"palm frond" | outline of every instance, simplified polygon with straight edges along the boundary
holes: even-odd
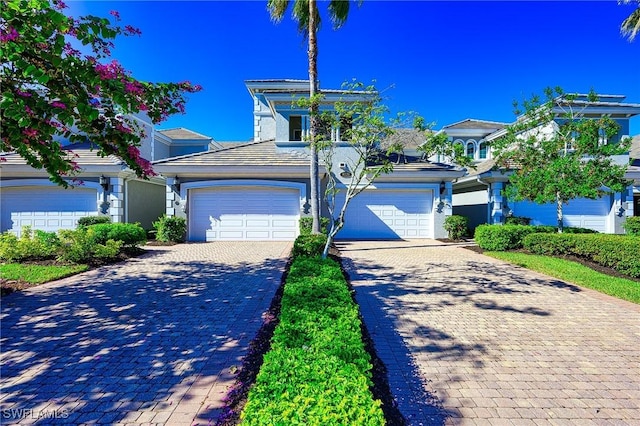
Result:
[[[279,22],[282,20],[287,9],[288,8],[289,0],[267,0],[267,8],[270,14],[271,18],[274,22]]]
[[[623,36],[627,37],[629,41],[633,41],[637,35],[640,31],[640,5],[631,15],[622,22],[620,30]]]

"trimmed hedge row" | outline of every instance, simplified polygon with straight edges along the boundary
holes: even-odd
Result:
[[[536,254],[549,255],[572,255],[584,258],[613,269],[632,277],[640,277],[640,237],[608,234],[545,234],[533,233],[525,237],[523,241],[524,248]]]
[[[493,225],[483,224],[476,228],[474,237],[476,242],[481,249],[492,251],[502,251],[519,249],[523,247],[523,240],[527,235],[535,233],[557,233],[557,227],[541,225],[537,226],[521,225]],[[598,232],[586,228],[567,227],[562,232],[569,234],[594,234]]]
[[[241,415],[242,424],[255,425],[297,424],[324,425],[353,424],[382,425],[385,423],[380,401],[374,399],[370,390],[371,382],[371,361],[363,343],[358,308],[352,298],[339,264],[331,259],[324,260],[317,256],[298,255],[292,263],[285,285],[281,305],[280,321],[274,332],[270,351],[266,354],[255,384],[249,393],[247,402]]]

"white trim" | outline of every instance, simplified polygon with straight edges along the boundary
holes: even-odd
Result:
[[[306,193],[306,183],[281,181],[243,179],[236,179],[226,180],[222,180],[214,180],[190,182],[181,184],[180,193],[180,197],[185,206],[187,204],[188,190],[193,189],[216,187],[249,186],[270,187],[297,189],[299,193],[300,208],[302,211],[307,200]]]

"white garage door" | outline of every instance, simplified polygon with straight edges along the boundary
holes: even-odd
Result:
[[[384,190],[376,189],[364,191],[352,199],[347,209],[344,226],[337,236],[340,239],[408,239],[433,238],[433,190]]]
[[[0,189],[0,209],[1,217],[0,221],[1,231],[11,231],[19,235],[23,226],[30,226],[35,229],[53,232],[63,229],[74,229],[77,225],[77,220],[82,217],[92,215],[97,215],[97,190],[88,188],[70,188],[29,186],[27,187],[10,187]]]
[[[300,207],[298,190],[293,189],[266,187],[228,187],[193,189],[189,191],[189,239],[193,241],[239,240],[294,240],[298,234],[298,223]]]
[[[607,224],[611,208],[611,196],[606,196],[596,200],[586,199],[576,199],[563,206],[563,220],[564,226],[573,227],[579,227],[592,229],[602,233],[608,232],[608,228]],[[542,205],[531,202],[523,201],[508,204],[512,207],[513,215],[532,218],[532,224],[537,225],[544,225],[557,226],[557,216],[555,204],[551,203]]]

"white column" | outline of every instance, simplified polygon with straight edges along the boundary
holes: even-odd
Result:
[[[490,204],[491,206],[489,222],[491,224],[503,224],[503,203],[506,202],[502,194],[504,187],[504,182],[493,182],[490,186]]]
[[[109,182],[110,186],[109,201],[109,215],[113,223],[124,222],[124,178],[111,177]]]

